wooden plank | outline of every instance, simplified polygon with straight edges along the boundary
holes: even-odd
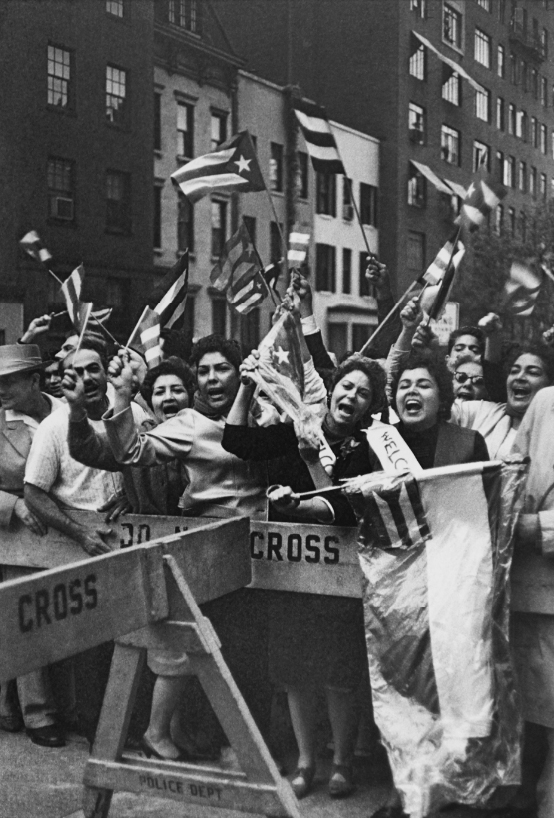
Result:
[[[235,776],[209,776],[196,771],[189,765],[169,764],[162,762],[113,762],[90,759],[86,767],[85,780],[87,787],[102,788],[147,794],[171,799],[175,801],[205,806],[232,809],[279,818],[301,818],[294,798],[289,802],[281,800],[280,787],[269,784],[252,784]],[[284,785],[289,783],[283,779]]]
[[[167,614],[167,605],[160,605],[160,591],[154,595],[157,600],[154,613],[151,604],[153,596],[148,586],[157,582],[165,588],[161,548],[153,545],[147,560],[144,549],[132,549],[89,559],[86,563],[77,563],[62,569],[53,569],[4,583],[0,587],[0,605],[2,612],[0,619],[0,679],[13,678],[77,653],[145,625]],[[157,547],[158,553],[157,568],[153,552]]]

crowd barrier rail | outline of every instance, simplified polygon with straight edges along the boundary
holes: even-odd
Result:
[[[239,810],[280,818],[300,818],[298,803],[288,781],[281,776],[221,654],[220,642],[209,620],[200,612],[199,604],[247,586],[252,578],[248,517],[201,524],[148,542],[144,518],[119,524],[115,536],[125,532],[143,538],[132,548],[120,548],[107,555],[82,559],[83,552],[71,542],[52,533],[33,542],[43,544],[42,554],[33,554],[32,541],[22,535],[10,555],[20,564],[41,568],[36,562],[56,562],[57,566],[0,584],[0,679],[9,679],[75,654],[110,639],[117,640],[93,748],[85,768],[83,806],[85,818],[108,818],[113,792],[121,790],[164,797],[183,803]],[[196,674],[239,760],[240,773],[212,766],[144,759],[124,755],[125,740],[147,649],[176,649],[188,652],[191,673]],[[8,537],[3,537],[2,561],[9,562]]]

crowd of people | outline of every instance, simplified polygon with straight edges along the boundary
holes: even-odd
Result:
[[[149,370],[139,352],[127,348],[111,349],[94,326],[81,338],[70,334],[59,350],[46,349],[50,317],[35,319],[17,345],[0,346],[0,527],[8,528],[17,520],[39,537],[49,528],[65,533],[91,557],[109,552],[109,523],[125,512],[217,518],[241,515],[290,523],[305,521],[328,526],[354,526],[357,521],[345,495],[324,490],[348,478],[382,469],[364,431],[377,422],[393,423],[423,469],[503,458],[515,450],[531,458],[524,510],[517,523],[517,547],[539,555],[536,572],[554,551],[553,437],[549,418],[554,409],[554,356],[549,346],[521,347],[502,357],[500,320],[490,313],[476,326],[453,331],[445,356],[427,326],[418,296],[402,308],[397,336],[386,358],[380,350],[350,354],[338,363],[327,351],[313,317],[309,282],[295,272],[287,299],[300,331],[305,403],[322,428],[320,438],[291,421],[256,383],[261,355],[217,334],[198,339],[185,361],[177,338],[166,338],[163,363]],[[290,782],[299,799],[312,791],[316,771],[317,703],[325,700],[332,738],[333,763],[327,789],[331,797],[347,797],[354,789],[352,761],[361,720],[358,691],[369,697],[362,600],[302,593],[268,592],[246,588],[202,606],[220,636],[224,657],[266,742],[272,747],[271,701],[274,690],[285,690],[299,758]],[[513,651],[526,727],[522,786],[495,816],[554,816],[554,616],[529,607],[530,613],[513,614]],[[79,723],[79,685],[99,707],[107,678],[97,650],[110,657],[108,645],[55,667],[42,669],[0,685],[0,729],[13,733],[24,729],[32,742],[49,749],[65,745],[65,730]],[[205,708],[207,745],[191,749],[191,730],[183,700],[192,692],[185,652],[151,650],[147,664],[154,678],[140,744],[146,755],[168,760],[218,757],[228,743],[220,727],[193,690],[199,708]],[[379,293],[388,291],[387,269],[372,258],[366,274]],[[102,511],[97,527],[85,528],[68,513],[73,510]],[[395,792],[375,816],[397,818],[405,813]],[[7,581],[37,569],[3,565],[2,578]]]

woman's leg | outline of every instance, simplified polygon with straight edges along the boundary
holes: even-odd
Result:
[[[181,752],[171,739],[171,719],[187,682],[187,676],[158,676],[154,685],[151,714],[149,725],[145,735],[146,740],[156,752],[167,758],[177,758]]]
[[[292,687],[288,686],[287,691],[290,714],[293,728],[299,751],[298,768],[313,768],[315,764],[314,712],[314,692],[312,688],[306,687]]]
[[[339,765],[350,764],[352,760],[356,723],[356,716],[355,699],[353,691],[343,690],[332,688],[326,688],[327,703],[334,744],[334,764]]]

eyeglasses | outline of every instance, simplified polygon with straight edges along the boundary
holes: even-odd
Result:
[[[464,384],[469,381],[475,386],[484,386],[484,377],[480,375],[471,376],[465,373],[461,372],[454,372],[454,378],[459,384]]]

